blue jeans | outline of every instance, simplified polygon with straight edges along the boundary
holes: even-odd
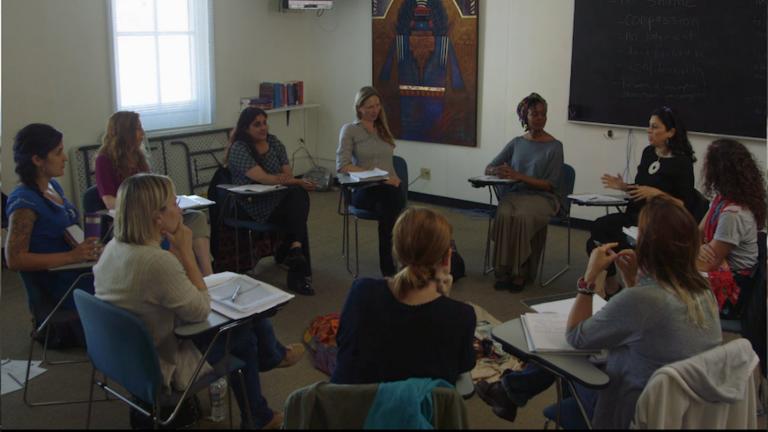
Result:
[[[529,399],[544,391],[554,383],[556,378],[552,373],[532,363],[528,363],[524,369],[519,371],[506,371],[501,380],[502,385],[511,401],[516,405],[520,407],[525,405]],[[586,425],[583,420],[575,399],[571,395],[570,388],[566,385],[561,406],[561,426],[565,429],[585,429]],[[593,415],[595,405],[597,400],[598,392],[575,383],[576,390],[583,403],[587,416],[591,419]],[[544,411],[545,416],[552,419],[556,418],[557,406],[554,404],[547,407]]]
[[[246,415],[244,395],[239,376],[235,373],[230,374],[229,380],[241,411],[241,424],[243,428],[253,427],[261,428],[272,419],[273,414],[261,392],[259,372],[270,370],[277,366],[285,356],[286,348],[276,339],[271,322],[267,319],[258,319],[250,323],[231,330],[230,341],[230,353],[242,360],[245,364],[243,371],[247,395],[250,403],[250,410],[254,424],[249,426]],[[208,360],[209,364],[214,364],[223,358],[225,354],[226,334],[222,334],[211,349]],[[196,345],[203,353],[213,337],[212,333],[203,335],[194,339]]]

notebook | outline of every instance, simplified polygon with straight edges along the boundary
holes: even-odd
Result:
[[[627,203],[627,199],[626,195],[618,195],[596,194],[572,194],[567,196],[568,198],[578,203],[602,205],[618,205]]]
[[[179,201],[179,206],[182,210],[203,207],[214,205],[216,203],[206,198],[195,195],[178,195],[177,197]]]
[[[573,347],[566,341],[566,327],[568,315],[559,313],[526,313],[521,316],[521,320],[524,332],[530,351],[537,353],[580,354],[593,354],[601,352],[597,349],[589,350],[580,350]]]
[[[516,183],[516,180],[499,178],[499,177],[492,175],[484,175],[480,176],[473,177],[468,180],[471,182],[481,182],[497,184],[507,184]]]
[[[231,272],[225,272],[207,276],[204,279],[212,301],[211,305],[212,309],[232,319],[240,319],[254,314],[263,312],[291,300],[295,296],[264,282],[256,280],[248,276]]]
[[[249,193],[264,193],[271,192],[285,188],[285,186],[281,185],[250,184],[240,185],[242,186],[230,187],[226,189],[232,192]]]
[[[358,181],[363,181],[381,177],[386,177],[390,174],[388,172],[378,168],[373,168],[375,169],[365,171],[353,172],[348,173],[351,179]]]

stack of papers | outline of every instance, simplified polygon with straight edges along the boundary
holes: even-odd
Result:
[[[350,178],[356,181],[363,181],[375,178],[384,177],[388,177],[389,173],[388,172],[378,168],[373,168],[375,169],[365,171],[353,172],[349,172]]]
[[[248,276],[231,272],[224,272],[207,276],[204,280],[208,288],[212,301],[211,305],[212,309],[232,319],[238,319],[266,311],[274,307],[282,304],[292,299],[295,296],[264,282],[258,281]]]
[[[275,185],[253,184],[248,184],[244,185],[233,187],[227,189],[232,192],[249,193],[263,193],[270,192],[286,188],[282,185]]]
[[[616,195],[594,194],[572,194],[567,196],[568,198],[578,203],[597,204],[606,204],[610,205],[615,204],[627,204],[627,197],[624,195]]]
[[[565,335],[568,315],[559,313],[526,313],[521,316],[521,320],[524,332],[529,348],[530,352],[543,353],[573,354],[598,353],[601,350],[578,350],[570,345],[567,341]]]
[[[182,210],[196,208],[205,207],[215,205],[215,202],[211,201],[206,198],[195,195],[178,195],[177,198],[179,201],[179,206]]]
[[[470,178],[469,181],[472,182],[497,183],[500,184],[508,184],[517,182],[516,180],[499,178],[499,177],[492,175],[483,175]]]

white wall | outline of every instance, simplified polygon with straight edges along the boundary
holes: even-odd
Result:
[[[479,68],[479,124],[477,148],[399,141],[395,152],[408,160],[410,178],[416,178],[421,167],[431,168],[431,181],[419,180],[410,187],[412,191],[479,202],[487,202],[487,191],[470,188],[466,178],[481,174],[485,166],[511,138],[523,132],[515,113],[517,103],[532,91],[542,94],[549,103],[547,130],[564,143],[566,163],[573,165],[577,173],[575,191],[596,192],[603,190],[599,178],[603,172],[622,172],[626,163],[626,140],[629,129],[614,128],[614,139],[605,138],[607,127],[569,123],[567,119],[574,1],[569,0],[486,0],[480,3]],[[366,1],[352,0],[337,0],[333,11],[316,20],[312,31],[319,44],[313,58],[320,72],[328,75],[320,94],[323,107],[319,128],[322,158],[333,158],[340,125],[353,119],[352,101],[357,88],[371,82],[370,4]],[[634,178],[635,170],[642,150],[647,144],[645,130],[633,130],[634,151],[630,153],[630,178]],[[697,182],[704,151],[713,137],[693,134],[690,139],[700,160],[695,167]],[[764,140],[742,140],[765,166],[766,145]],[[592,219],[603,214],[601,209],[573,208],[574,217]]]
[[[549,101],[548,131],[565,143],[565,161],[576,168],[576,192],[602,191],[598,177],[604,172],[620,172],[625,166],[627,129],[616,129],[613,141],[604,137],[607,128],[566,122],[574,0],[487,0],[480,2],[479,103],[478,148],[399,141],[395,152],[408,160],[411,178],[417,177],[420,166],[432,169],[431,181],[419,180],[410,187],[413,191],[479,202],[487,201],[487,191],[472,189],[465,179],[479,174],[509,139],[522,133],[514,111],[519,99],[536,90]],[[356,90],[371,83],[371,5],[367,0],[336,0],[334,9],[317,18],[314,12],[278,13],[275,0],[213,0],[216,127],[232,127],[237,117],[239,97],[257,94],[259,81],[304,79],[306,101],[322,104],[320,108],[307,113],[308,148],[327,166],[332,168],[340,125],[354,119],[353,100]],[[49,122],[63,131],[67,148],[96,143],[113,108],[112,104],[105,0],[2,0],[2,46],[3,82],[2,119],[4,149],[10,149],[14,132],[31,121]],[[270,116],[270,126],[292,152],[304,127],[304,115],[293,113],[290,128],[285,127],[284,113]],[[16,182],[11,151],[2,151],[3,190],[8,192]],[[645,140],[645,131],[635,130],[630,174],[632,178]],[[743,140],[765,165],[766,153],[765,140]],[[700,160],[711,137],[693,134],[692,141]],[[574,217],[592,219],[602,213],[599,209],[574,208]],[[68,181],[64,181],[68,195],[73,193]],[[697,177],[702,162],[696,164]],[[297,163],[297,173],[305,169]]]
[[[18,182],[14,170],[12,150],[13,136],[22,126],[32,122],[50,123],[64,133],[64,142],[68,155],[72,148],[98,143],[109,115],[114,111],[108,30],[107,0],[2,0],[2,62],[4,69],[2,85],[2,110],[3,142],[2,161],[3,191],[9,193]],[[279,13],[276,1],[258,0],[217,0],[213,2],[215,102],[214,127],[232,127],[238,118],[240,97],[257,95],[260,81],[303,79],[308,82],[307,99],[314,98],[313,90],[317,85],[306,72],[305,53],[310,49],[305,44],[313,15],[301,13]],[[276,114],[270,117],[271,129],[289,146],[289,153],[295,148],[297,139],[303,132],[304,115],[295,112],[291,117],[291,129],[285,128],[285,114]],[[317,114],[308,113],[308,136],[314,138]],[[69,169],[62,182],[69,197],[74,198]]]

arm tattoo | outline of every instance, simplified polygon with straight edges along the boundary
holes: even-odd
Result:
[[[29,251],[29,245],[34,224],[37,218],[37,214],[30,209],[25,208],[14,211],[10,217],[9,234],[6,247],[8,256],[17,256],[22,253]]]

